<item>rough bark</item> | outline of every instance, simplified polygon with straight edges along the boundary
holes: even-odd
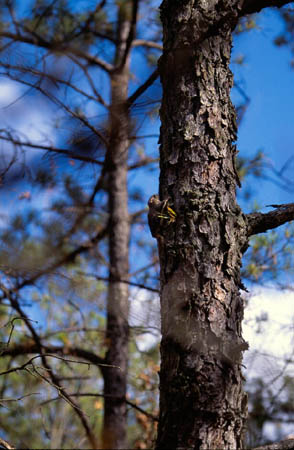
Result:
[[[129,239],[130,227],[128,211],[127,176],[128,165],[127,167],[129,140],[129,119],[127,101],[129,74],[129,58],[126,54],[127,40],[130,32],[131,22],[126,11],[121,6],[119,15],[120,21],[118,28],[118,41],[115,64],[118,68],[111,74],[111,91],[110,136],[107,154],[108,187],[109,197],[109,252],[110,262],[109,283],[107,305],[107,326],[106,341],[108,348],[105,360],[107,364],[116,366],[105,371],[104,382],[104,411],[103,448],[112,449],[126,448],[127,405],[125,401],[127,385],[128,341],[128,287],[127,283],[116,281],[128,279],[129,267]]]
[[[196,2],[192,0],[164,0],[161,6],[161,17],[163,24],[163,55],[158,65],[163,89],[163,97],[161,110],[160,183],[159,198],[153,195],[149,202],[149,222],[152,234],[158,241],[161,271],[161,300],[162,330],[160,384],[160,415],[156,449],[242,449],[244,427],[247,414],[247,398],[243,391],[243,380],[241,370],[242,354],[248,347],[241,334],[243,304],[239,291],[241,258],[248,245],[248,237],[278,226],[293,219],[293,205],[272,205],[276,210],[267,214],[255,213],[244,216],[236,201],[236,186],[239,182],[235,167],[236,116],[230,98],[232,75],[229,67],[233,30],[242,15],[258,11],[268,6],[282,6],[290,2],[285,0],[228,0],[224,2],[200,0]]]
[[[241,257],[247,246],[247,222],[237,203],[235,192],[238,181],[234,163],[236,133],[235,112],[230,99],[232,76],[229,66],[233,31],[238,19],[238,1],[234,0],[219,3],[215,1],[165,1],[161,4],[161,16],[163,24],[164,50],[159,66],[163,90],[161,113],[160,182],[160,200],[169,199],[169,204],[177,214],[176,223],[162,219],[161,235],[158,239],[160,249],[162,330],[160,382],[160,414],[157,449],[238,449],[242,448],[243,428],[247,413],[247,399],[243,391],[243,381],[241,370],[242,351],[248,347],[241,336],[241,323],[243,315],[243,303],[239,293]]]

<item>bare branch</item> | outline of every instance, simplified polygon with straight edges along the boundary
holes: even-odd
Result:
[[[153,288],[144,284],[133,282],[128,280],[124,280],[119,278],[111,278],[111,281],[109,277],[104,277],[93,274],[94,275],[90,274],[83,273],[84,276],[92,277],[98,280],[99,281],[108,281],[106,282],[112,281],[124,283],[129,285],[150,291],[150,292],[159,293],[159,290],[155,288]]]
[[[22,365],[20,366],[14,367],[5,371],[1,372],[0,371],[0,376],[8,374],[13,372],[17,372],[25,369],[25,368],[30,365],[34,365],[31,363],[36,359],[44,357],[49,357],[58,359],[63,361],[66,362],[78,364],[84,364],[90,366],[90,364],[92,363],[83,361],[70,359],[50,353],[41,353],[43,354],[38,354],[29,359],[29,360]],[[117,366],[104,363],[95,363],[95,366],[102,366],[105,368],[115,368],[119,369],[121,368]]]
[[[125,398],[125,403],[135,409],[149,418],[155,421],[159,421],[158,417],[146,411],[139,406],[135,403],[126,399]],[[99,393],[70,393],[72,394],[68,394],[72,397],[103,397],[103,398],[107,397],[111,397],[115,398],[115,396],[113,395],[107,395]],[[59,400],[59,396],[51,399],[44,402],[42,403],[45,404],[49,402]]]
[[[118,63],[118,67],[114,69],[120,71],[124,66],[125,64],[130,51],[135,34],[137,20],[137,16],[139,0],[133,0],[132,14],[132,18],[130,22],[130,27],[129,31],[128,36],[125,43],[125,48],[122,56]]]
[[[70,150],[62,149],[56,147],[37,144],[34,144],[30,142],[23,142],[12,137],[8,137],[1,135],[0,136],[0,140],[2,140],[10,142],[15,145],[18,146],[22,147],[23,146],[32,148],[51,152],[64,155],[72,159],[78,160],[83,162],[92,163],[98,165],[103,165],[103,162],[97,160],[86,156],[78,155],[74,152]],[[0,130],[0,134],[2,132],[8,132],[5,130]]]
[[[6,5],[8,10],[11,17],[11,19],[17,33],[19,33],[19,30],[17,21],[15,15],[15,13],[12,6],[12,2],[10,0],[6,0]]]
[[[293,0],[245,0],[242,7],[240,16],[259,12],[263,9],[269,7],[275,7],[280,8],[285,5],[293,2]]]
[[[11,33],[6,31],[0,31],[0,37],[8,38],[16,42],[20,42],[25,43],[47,49],[51,52],[55,53],[59,52],[64,54],[69,53],[76,56],[86,60],[89,64],[96,65],[108,73],[111,73],[113,69],[113,66],[105,61],[102,60],[96,56],[90,54],[83,50],[80,50],[77,48],[64,43],[64,41],[49,42],[34,33],[32,37],[24,35]]]
[[[151,86],[158,77],[159,76],[159,72],[158,67],[141,86],[129,97],[127,101],[127,105],[130,107],[137,99],[138,98]]]
[[[79,246],[74,250],[70,252],[65,255],[59,260],[55,262],[51,265],[36,273],[30,278],[23,281],[17,285],[16,289],[18,290],[24,287],[32,284],[36,281],[42,276],[54,272],[58,268],[67,263],[73,262],[78,255],[88,251],[101,240],[107,235],[108,231],[107,226],[98,231],[98,233],[89,240]]]
[[[131,164],[128,168],[128,170],[133,170],[139,168],[144,167],[149,164],[157,163],[158,165],[159,161],[159,158],[143,157],[145,158],[143,158],[137,162],[133,164]]]
[[[62,355],[63,357],[68,356],[72,356],[83,359],[86,364],[91,364],[99,367],[103,376],[104,372],[104,368],[107,367],[105,359],[93,353],[82,348],[68,345],[62,346],[42,344],[42,347],[44,351],[52,356],[56,356],[56,354]],[[28,354],[40,353],[38,347],[34,342],[29,341],[29,342],[18,344],[5,349],[2,353],[2,357],[9,356],[13,357]]]
[[[13,445],[9,443],[5,440],[1,438],[0,439],[0,444],[2,447],[3,448],[8,450],[12,450],[16,448],[17,447],[11,446]]]
[[[107,140],[104,136],[98,129],[91,125],[91,124],[86,118],[86,117],[74,111],[68,106],[51,93],[48,92],[39,85],[39,82],[33,83],[17,77],[10,74],[7,74],[10,78],[18,82],[28,86],[41,92],[44,96],[67,112],[74,118],[78,120],[85,126],[91,130],[104,144],[106,147],[108,144]]]
[[[52,385],[57,389],[59,394],[73,407],[73,409],[79,418],[84,429],[87,437],[93,449],[97,449],[97,441],[86,416],[79,406],[72,401],[69,397],[65,389],[61,386],[57,377],[54,373],[47,361],[46,352],[43,346],[40,338],[38,334],[31,323],[29,318],[24,312],[19,303],[17,296],[12,292],[6,289],[3,289],[6,297],[10,302],[12,308],[16,310],[23,319],[31,335],[38,350],[38,352],[42,362],[42,364],[49,376],[49,379],[45,377],[36,370],[36,368],[34,369],[37,374],[43,379],[48,382]],[[30,363],[32,365],[32,359]]]
[[[16,398],[0,398],[0,405],[1,403],[18,402],[24,399],[25,398],[35,395],[40,395],[40,393],[38,392],[33,392],[26,394]]]
[[[97,90],[91,77],[90,76],[88,71],[86,65],[82,64],[79,60],[72,55],[73,56],[69,56],[74,63],[80,67],[87,79],[89,84],[90,85],[93,92],[96,97],[95,101],[96,100],[98,99],[98,100],[104,107],[108,109],[109,107]]]
[[[163,46],[160,44],[156,42],[146,40],[142,39],[137,39],[133,41],[132,46],[135,47],[141,46],[151,48],[157,49],[162,51],[163,50]]]
[[[270,229],[273,229],[290,221],[294,219],[294,203],[288,203],[290,204],[274,205],[267,205],[276,208],[275,210],[265,214],[263,213],[252,213],[246,215],[247,220],[248,232],[248,236],[265,232]]]
[[[293,450],[294,448],[294,439],[288,439],[279,442],[262,446],[252,449],[253,450]]]
[[[35,68],[18,65],[14,65],[6,63],[7,62],[0,61],[0,66],[8,70],[14,70],[26,74],[30,73],[34,76],[39,77],[40,80],[46,78],[56,85],[61,84],[65,85],[69,87],[73,90],[90,100],[96,101],[98,100],[104,107],[108,109],[108,105],[106,104],[93,85],[93,82],[88,75],[87,79],[88,79],[90,85],[93,92],[94,92],[95,96],[89,94],[83,90],[79,89],[76,85],[72,84],[69,80],[62,79],[57,77],[56,76],[46,72],[38,70]],[[84,66],[79,62],[77,58],[67,55],[69,57],[85,72],[87,72]],[[5,74],[10,77],[10,73],[9,72]]]
[[[105,334],[105,329],[100,329],[96,327],[83,327],[74,326],[72,327],[68,327],[55,330],[49,332],[41,336],[42,339],[49,339],[49,338],[61,333],[67,333],[65,334],[82,332],[86,333],[91,332],[99,333],[103,335]]]

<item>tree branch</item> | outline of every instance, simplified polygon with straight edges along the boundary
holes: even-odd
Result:
[[[108,277],[99,276],[94,274],[84,274],[83,272],[83,275],[92,277],[98,280],[99,281],[104,281],[108,282],[110,281],[114,281],[127,284],[131,286],[137,287],[143,289],[150,291],[150,292],[159,293],[159,290],[155,288],[148,286],[142,283],[138,283],[130,281],[131,280],[126,280],[119,278],[115,278],[115,277],[111,279]]]
[[[29,278],[25,279],[18,284],[15,288],[16,292],[26,286],[32,285],[41,277],[45,275],[49,274],[53,272],[60,267],[66,264],[73,262],[77,256],[87,251],[95,245],[107,235],[108,231],[108,225],[97,232],[97,234],[87,241],[68,253],[63,256],[59,260],[44,268],[39,271],[35,271],[37,272]],[[1,299],[7,297],[5,291]]]
[[[275,210],[265,214],[263,213],[253,213],[246,215],[247,220],[248,232],[248,236],[249,236],[265,232],[270,229],[276,228],[294,219],[294,203],[288,203],[290,204],[272,205],[267,205],[276,208]]]
[[[113,66],[105,61],[101,60],[101,59],[75,47],[68,45],[64,45],[64,42],[60,41],[53,42],[49,42],[34,33],[32,37],[19,34],[15,34],[10,32],[5,31],[1,31],[0,36],[6,38],[10,39],[15,42],[20,42],[25,43],[47,49],[52,52],[69,53],[81,58],[85,60],[90,64],[97,65],[106,72],[109,73],[113,70]]]
[[[103,162],[92,158],[87,156],[79,155],[74,152],[70,150],[62,149],[51,146],[36,144],[29,142],[23,142],[12,137],[7,137],[0,134],[0,140],[8,141],[9,142],[16,146],[22,147],[23,146],[55,153],[63,155],[72,159],[78,160],[84,162],[91,163],[102,166]],[[8,132],[5,130],[0,130],[0,132]]]
[[[50,345],[42,344],[42,347],[46,354],[58,354],[64,356],[73,356],[82,359],[88,363],[90,363],[99,367],[101,371],[102,375],[104,370],[107,366],[104,358],[98,356],[92,352],[79,347],[71,346],[62,346]],[[30,342],[19,344],[14,345],[6,348],[1,351],[1,357],[10,356],[14,357],[27,354],[39,354],[40,350],[38,346],[35,342],[29,341]]]
[[[141,86],[129,97],[127,101],[127,105],[130,107],[137,99],[140,95],[141,95],[152,85],[159,75],[159,72],[158,67]]]
[[[27,67],[24,65],[13,65],[6,62],[0,61],[0,66],[8,71],[4,73],[9,77],[12,75],[9,71],[13,70],[25,74],[29,73],[36,77],[41,81],[44,79],[48,79],[56,86],[60,84],[67,86],[81,95],[90,100],[97,101],[97,99],[108,110],[108,106],[106,103],[97,91],[94,86],[93,81],[89,76],[88,71],[85,67],[78,59],[71,55],[66,55],[71,58],[76,65],[78,65],[86,76],[90,86],[95,96],[89,94],[84,90],[79,89],[76,85],[72,84],[69,80],[63,79],[49,73],[31,67]]]
[[[49,383],[57,389],[59,394],[70,404],[80,420],[90,444],[93,449],[97,449],[97,440],[91,427],[87,417],[80,407],[68,397],[66,390],[60,385],[58,377],[56,376],[48,362],[45,352],[46,352],[41,341],[40,337],[34,328],[29,319],[22,309],[19,303],[17,296],[13,292],[1,287],[7,299],[9,299],[12,308],[18,312],[18,313],[23,319],[31,335],[35,345],[38,350],[43,366],[47,372],[49,378],[43,376],[38,372],[39,376],[47,382],[49,382],[48,379],[52,381]]]
[[[293,2],[293,0],[245,0],[242,7],[240,16],[259,12],[263,9],[269,7],[275,7],[279,8],[285,5]]]
[[[11,445],[11,444],[4,440],[5,439],[0,438],[0,442],[1,448],[3,448],[9,450],[15,449],[15,447]]]
[[[125,400],[126,404],[130,406],[154,421],[158,422],[158,416],[156,416],[143,409],[135,403],[125,398]],[[112,396],[99,393],[93,393],[74,393],[68,394],[72,397],[100,397],[104,398],[109,397],[115,397],[114,395]],[[48,403],[52,401],[60,400],[60,397],[56,397],[49,400],[43,401],[43,405]]]
[[[137,39],[133,41],[132,46],[132,47],[136,47],[140,46],[145,47],[157,49],[162,51],[163,49],[163,45],[156,42],[151,41],[143,39]]]
[[[126,43],[125,49],[118,67],[114,69],[120,71],[124,66],[125,64],[131,48],[132,47],[132,43],[134,39],[136,29],[137,21],[137,17],[139,0],[133,0],[132,13],[132,17],[130,23],[130,28]]]
[[[43,94],[47,98],[52,102],[63,109],[68,113],[75,119],[79,121],[93,132],[93,134],[97,135],[103,144],[107,147],[108,143],[107,139],[98,129],[91,125],[91,123],[81,114],[77,113],[51,93],[42,88],[38,83],[32,83],[23,79],[17,77],[10,74],[7,74],[9,77],[11,79],[28,86],[31,88],[35,89]],[[0,35],[1,37],[1,32]]]
[[[252,449],[253,450],[293,450],[294,448],[294,439],[288,439],[275,443],[271,444],[262,446]]]

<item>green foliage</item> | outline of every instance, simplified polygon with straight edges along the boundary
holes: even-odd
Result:
[[[278,231],[271,231],[261,235],[253,236],[250,241],[250,247],[245,259],[244,268],[242,272],[244,279],[254,283],[259,282],[263,283],[269,280],[278,280],[280,285],[286,287],[291,285],[291,279],[293,275],[294,234],[294,226],[292,222],[280,228]]]
[[[257,24],[257,16],[256,14],[252,14],[242,18],[239,22],[235,30],[235,34],[237,35],[245,32],[249,32],[254,29],[259,28]]]
[[[249,158],[243,157],[238,155],[236,162],[237,169],[239,177],[241,181],[248,175],[252,175],[257,178],[261,177],[265,171],[265,156],[264,151],[258,150],[253,158]]]
[[[277,36],[274,41],[275,45],[279,47],[283,46],[287,46],[290,50],[292,54],[292,58],[290,62],[291,68],[294,69],[294,46],[293,42],[294,34],[294,12],[293,7],[289,6],[281,9],[280,14],[283,22],[285,26],[284,31]]]

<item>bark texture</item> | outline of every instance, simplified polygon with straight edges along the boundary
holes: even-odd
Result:
[[[243,304],[239,293],[241,258],[247,246],[247,222],[236,201],[235,191],[238,180],[234,162],[236,133],[235,111],[230,101],[230,91],[233,81],[229,66],[233,31],[238,19],[239,9],[237,0],[223,2],[200,0],[171,1],[164,0],[161,6],[164,40],[164,51],[159,66],[163,90],[161,113],[160,182],[160,200],[169,199],[169,204],[177,214],[176,223],[165,222],[162,226],[160,241],[162,329],[160,385],[160,414],[157,449],[242,449],[243,430],[247,412],[247,399],[243,391],[243,381],[241,371],[242,352],[248,347],[241,336],[241,323],[243,316]]]
[[[105,369],[104,384],[104,411],[103,448],[120,449],[127,447],[126,440],[127,413],[126,402],[128,351],[128,294],[128,284],[116,280],[127,280],[129,272],[129,243],[130,225],[128,211],[127,176],[128,165],[127,167],[129,140],[129,118],[127,102],[129,75],[129,58],[127,50],[127,40],[130,32],[131,24],[129,12],[121,6],[119,14],[120,20],[118,28],[116,58],[115,65],[119,68],[111,74],[111,90],[110,135],[106,166],[108,174],[109,212],[109,248],[110,264],[107,312],[107,327],[106,340],[108,348],[105,360],[107,364],[117,366]]]

